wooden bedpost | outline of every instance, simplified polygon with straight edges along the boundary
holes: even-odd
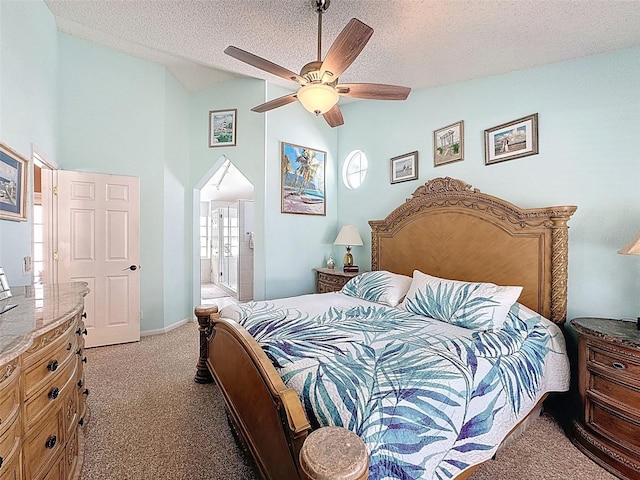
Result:
[[[200,347],[198,360],[196,365],[197,369],[194,381],[197,383],[209,383],[213,382],[213,378],[207,366],[208,350],[208,339],[212,330],[211,315],[217,315],[218,309],[217,305],[202,305],[194,308],[194,313],[197,318],[199,325]]]

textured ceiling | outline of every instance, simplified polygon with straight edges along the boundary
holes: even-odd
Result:
[[[374,35],[358,58],[341,77],[341,82],[370,82],[403,85],[416,89],[452,83],[590,55],[640,44],[640,0],[434,0],[333,0],[323,19],[323,57],[337,35],[353,16],[374,28]],[[309,0],[44,0],[55,16],[60,31],[152,61],[166,65],[188,90],[197,91],[234,76],[252,76],[294,89],[297,85],[246,65],[222,53],[228,45],[234,45],[296,72],[305,64],[317,58],[317,16]]]

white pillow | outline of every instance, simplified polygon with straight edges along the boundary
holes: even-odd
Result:
[[[490,283],[481,283],[465,282],[434,277],[415,270],[410,288],[401,307],[409,311],[466,328],[477,330],[499,330],[504,323],[510,308],[516,302],[523,288],[519,286],[500,286]]]
[[[412,282],[412,278],[407,276],[385,271],[373,271],[361,274],[353,278],[342,287],[341,293],[373,302],[395,307],[403,300]]]

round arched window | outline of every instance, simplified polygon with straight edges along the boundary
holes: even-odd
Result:
[[[368,163],[365,153],[359,150],[353,150],[347,157],[344,163],[342,171],[343,182],[348,189],[357,189],[363,182],[367,172],[368,167]]]

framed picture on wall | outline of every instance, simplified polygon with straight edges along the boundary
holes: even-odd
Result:
[[[18,221],[26,221],[27,217],[27,188],[28,160],[22,156],[17,152],[1,142],[0,145],[0,219],[4,219]]]
[[[434,131],[433,134],[434,156],[434,166],[438,166],[464,160],[464,129],[463,120]]]
[[[489,129],[485,130],[485,165],[487,165],[532,155],[538,154],[538,113],[493,127]]]
[[[236,125],[237,109],[231,109],[229,110],[217,110],[209,112],[209,147],[236,146]]]
[[[391,158],[391,184],[418,179],[418,152],[414,151],[397,157]]]
[[[320,215],[326,215],[325,186],[325,176],[326,152],[303,146],[281,142],[281,213]]]

